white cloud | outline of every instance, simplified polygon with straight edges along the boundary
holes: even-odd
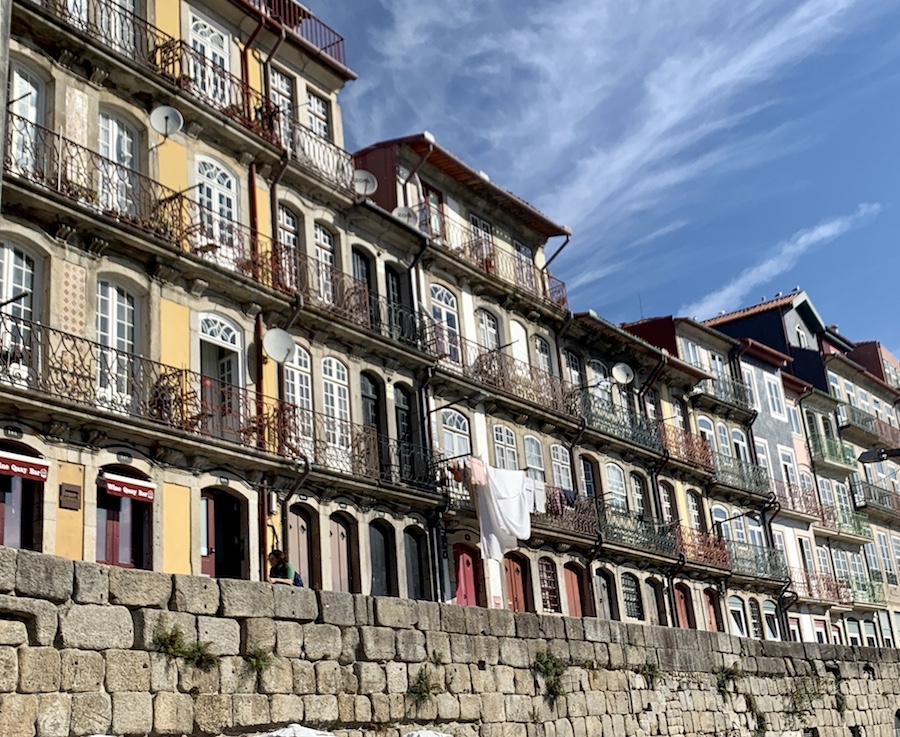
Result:
[[[881,210],[880,204],[859,204],[854,213],[826,220],[812,227],[798,231],[789,239],[778,244],[768,256],[758,263],[746,269],[725,286],[680,309],[680,314],[701,319],[712,317],[721,311],[730,312],[746,304],[746,299],[753,291],[792,269],[803,255],[818,246],[838,238],[865,221],[877,215]]]

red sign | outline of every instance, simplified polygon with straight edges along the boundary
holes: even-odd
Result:
[[[50,463],[42,458],[9,453],[0,453],[0,475],[14,476],[42,482],[46,481]]]
[[[101,482],[105,487],[107,492],[113,495],[131,498],[141,501],[150,502],[154,501],[156,485],[152,483],[138,479],[106,473],[101,476]]]

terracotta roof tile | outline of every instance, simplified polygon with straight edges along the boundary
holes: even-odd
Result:
[[[703,325],[712,326],[733,321],[733,320],[766,312],[773,309],[792,304],[793,302],[801,293],[794,293],[763,302],[703,321]]]

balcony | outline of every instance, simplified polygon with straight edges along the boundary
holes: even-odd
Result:
[[[306,41],[341,65],[346,66],[344,40],[342,36],[318,19],[306,8],[294,0],[242,0],[241,4],[273,18],[281,27]]]
[[[872,539],[872,531],[867,516],[850,510],[826,505],[822,505],[822,527],[835,532],[840,535],[851,537],[856,541]]]
[[[698,384],[696,396],[700,398],[704,396],[715,398],[719,402],[744,411],[748,413],[753,412],[749,387],[741,381],[725,376],[718,376],[711,379],[704,379]]]
[[[620,545],[634,549],[639,552],[649,553],[673,557],[678,554],[678,537],[673,524],[666,524],[645,516],[607,506],[599,506],[598,511],[600,528],[604,544]]]
[[[782,514],[787,515],[794,513],[801,516],[806,516],[819,519],[823,513],[814,489],[804,487],[778,480],[770,479],[770,487],[775,494],[777,500],[781,507]]]
[[[764,467],[730,456],[719,453],[714,453],[715,473],[715,483],[758,496],[767,497],[770,492],[770,482],[767,471]]]
[[[843,435],[849,439],[856,440],[863,445],[868,445],[878,437],[874,416],[852,405],[842,404],[838,409],[838,415]]]
[[[560,310],[567,309],[568,304],[565,284],[534,264],[533,261],[497,247],[490,236],[476,231],[469,226],[451,220],[431,207],[423,204],[418,207],[420,229],[431,237],[434,243],[445,248],[470,265],[486,274],[502,281],[516,290]]]
[[[675,426],[660,424],[660,430],[664,446],[670,455],[672,459],[711,471],[714,467],[712,452],[708,443],[702,438]]]
[[[720,568],[727,569],[731,567],[730,557],[724,539],[720,536],[683,526],[677,528],[678,538],[678,547],[688,562]]]
[[[849,604],[852,600],[848,582],[837,579],[829,573],[822,573],[810,571],[800,568],[791,568],[789,572],[792,584],[792,590],[802,599],[829,602],[839,604]]]
[[[579,416],[578,398],[579,390],[564,380],[510,356],[498,348],[489,350],[439,325],[435,327],[435,350],[440,360],[440,367],[446,371],[462,376],[469,380],[534,404],[546,410],[571,417]]]
[[[900,447],[900,429],[878,418],[875,418],[875,427],[876,433],[882,444],[890,448],[896,448]]]
[[[893,491],[856,479],[851,479],[851,486],[857,510],[864,507],[869,515],[873,516],[877,514],[884,515],[894,518],[900,518],[900,497]]]
[[[864,577],[851,575],[849,579],[849,583],[851,599],[854,604],[861,604],[882,605],[886,603],[883,584],[879,582],[872,581]]]
[[[778,581],[784,581],[788,579],[788,570],[783,552],[777,549],[731,540],[727,540],[726,544],[730,557],[734,575]]]
[[[584,417],[588,427],[604,434],[650,450],[656,453],[662,453],[663,448],[659,425],[629,408],[621,406],[593,395],[585,391],[583,395],[584,409]]]
[[[532,514],[532,525],[568,534],[584,535],[596,541],[599,529],[596,502],[593,498],[578,496],[572,506],[568,503],[563,489],[555,487],[547,487],[547,514]]]
[[[809,438],[812,460],[845,471],[856,467],[856,456],[850,447],[845,445],[840,440],[819,435],[810,435]]]

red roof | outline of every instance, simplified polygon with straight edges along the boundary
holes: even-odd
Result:
[[[794,293],[763,302],[703,321],[704,325],[711,326],[762,313],[791,304],[802,293]]]

